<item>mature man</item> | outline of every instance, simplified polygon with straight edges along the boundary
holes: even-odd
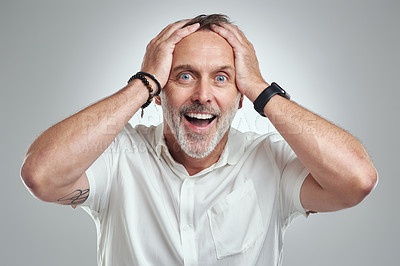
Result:
[[[377,181],[377,173],[364,148],[352,135],[289,100],[288,94],[276,84],[267,84],[261,75],[253,46],[239,29],[221,15],[201,16],[189,20],[184,20],[169,25],[148,44],[140,72],[132,77],[128,85],[113,95],[94,104],[48,129],[30,146],[21,173],[24,182],[34,195],[41,200],[75,206],[80,204],[95,220],[98,233],[98,264],[106,265],[280,265],[282,260],[283,232],[295,215],[338,210],[356,205],[373,189]],[[262,135],[250,133],[244,134],[230,127],[236,111],[242,105],[243,95],[253,102],[257,111],[270,120],[279,132]],[[142,111],[159,92],[154,100],[163,108],[163,123],[157,127],[131,126],[127,122],[142,106]]]

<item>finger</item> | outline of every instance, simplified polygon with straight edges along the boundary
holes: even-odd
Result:
[[[227,40],[230,45],[235,49],[239,49],[242,44],[237,35],[231,30],[227,28],[222,26],[218,26],[213,24],[212,26],[211,24],[211,29],[218,34]]]
[[[161,42],[169,38],[172,33],[178,28],[182,26],[190,20],[188,19],[184,19],[170,24],[165,27],[160,33],[149,42],[148,47]]]
[[[227,29],[232,31],[235,35],[243,44],[248,43],[246,44],[250,43],[243,32],[238,28],[238,26],[226,23],[223,23],[222,26],[227,28]]]
[[[170,24],[166,27],[163,30],[159,35],[168,35],[172,34],[175,30],[183,26],[189,19],[183,19],[185,20],[180,20]]]
[[[171,44],[175,45],[177,43],[185,37],[196,31],[200,26],[199,22],[191,25],[177,30],[172,34],[168,40]]]
[[[156,40],[158,40],[163,41],[167,39],[177,30],[183,27],[190,19],[184,19],[170,24],[166,27],[159,33],[155,39]]]
[[[250,45],[251,47],[251,44],[245,35],[238,27],[238,26],[232,24],[226,23],[221,23],[221,26],[232,32],[233,32],[240,42],[244,45]]]

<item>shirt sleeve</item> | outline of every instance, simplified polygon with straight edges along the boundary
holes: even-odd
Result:
[[[288,144],[277,132],[268,137],[270,149],[280,173],[279,188],[279,197],[281,213],[281,219],[284,225],[285,226],[289,224],[291,220],[300,214],[302,214],[307,217],[307,212],[302,205],[300,199],[300,193],[302,185],[309,172],[309,171],[302,163]]]
[[[112,162],[116,162],[118,159],[120,148],[120,144],[123,133],[120,133],[116,138],[110,145],[90,167],[85,172],[87,176],[89,184],[90,189],[88,199],[84,203],[80,205],[84,210],[94,215],[98,214],[106,208],[110,193],[111,186],[115,173],[115,164]]]

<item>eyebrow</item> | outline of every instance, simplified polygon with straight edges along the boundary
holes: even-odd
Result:
[[[177,72],[183,70],[193,70],[195,69],[192,65],[188,64],[184,64],[176,66],[172,69],[172,72]],[[224,65],[222,66],[218,66],[214,68],[212,72],[217,72],[227,70],[233,71],[234,73],[234,68],[232,66],[228,65]]]

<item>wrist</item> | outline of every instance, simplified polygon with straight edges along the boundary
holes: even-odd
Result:
[[[146,86],[147,85],[144,85],[142,81],[138,79],[135,79],[130,82],[125,86],[124,90],[127,94],[129,98],[138,103],[143,104],[147,100],[149,96],[149,92]]]
[[[153,87],[153,90],[154,96],[158,96],[161,92],[162,87],[160,83],[157,79],[155,75],[147,72],[141,71],[140,71],[135,74],[144,77],[146,81],[145,82],[149,84]],[[133,78],[132,76],[131,80]]]
[[[274,96],[278,95],[289,100],[290,99],[290,95],[282,88],[277,84],[274,81],[271,85],[264,89],[258,96],[253,103],[254,104],[254,108],[260,115],[265,117],[265,109],[268,103]]]
[[[150,105],[154,98],[154,96],[156,96],[161,92],[161,88],[160,84],[155,77],[155,76],[146,72],[137,72],[136,74],[131,77],[128,81],[128,84],[133,81],[137,79],[140,79],[144,85],[145,85],[148,90],[149,94],[149,96],[147,100],[141,107],[142,110],[141,115],[142,119],[144,114],[144,109]],[[158,90],[157,90],[155,94],[154,91],[153,87],[147,78],[148,78],[154,81],[157,85]]]
[[[254,103],[254,102],[257,98],[265,89],[266,88],[270,86],[268,83],[264,82],[261,82],[251,86],[252,89],[246,92],[245,95],[250,101]]]

